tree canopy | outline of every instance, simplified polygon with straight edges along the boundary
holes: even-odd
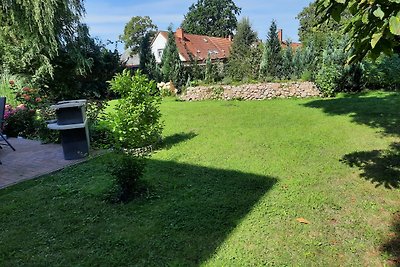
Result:
[[[132,51],[132,53],[138,53],[142,42],[147,33],[151,38],[158,29],[156,25],[154,25],[150,17],[146,16],[142,17],[143,16],[134,16],[125,26],[123,35],[120,36],[120,38],[125,44],[125,49],[130,48]]]
[[[44,0],[40,1],[22,0],[2,0],[0,4],[0,43],[1,49],[9,53],[0,55],[0,60],[3,65],[23,63],[31,62],[35,62],[33,71],[36,75],[52,73],[52,67],[50,61],[57,53],[59,45],[67,43],[73,39],[81,18],[85,11],[81,0]],[[21,59],[15,62],[15,58]]]
[[[182,63],[180,59],[178,49],[176,43],[174,34],[172,31],[171,25],[168,30],[168,40],[165,48],[163,52],[161,63],[161,71],[164,81],[172,81],[174,85],[178,87],[183,84],[182,76],[183,78],[183,68]]]
[[[275,78],[280,76],[282,59],[281,50],[281,45],[278,36],[277,26],[275,20],[273,20],[269,28],[266,41],[265,43],[263,55],[261,64],[260,71],[261,76],[270,76]]]
[[[312,2],[306,7],[297,15],[300,25],[298,35],[299,33],[299,38],[302,43],[307,45],[307,43],[311,41],[318,46],[324,47],[327,38],[331,35],[335,38],[339,38],[342,36],[341,29],[343,25],[342,24],[351,17],[348,11],[343,13],[341,23],[339,23],[332,19],[322,20],[322,14],[317,13],[317,2]],[[318,23],[318,27],[316,26]]]
[[[144,37],[140,46],[139,57],[140,55],[140,68],[142,71],[142,73],[148,75],[149,79],[152,80],[158,81],[159,79],[159,71],[154,54],[152,53],[150,39],[150,34],[146,34]]]
[[[237,24],[237,32],[233,41],[232,45],[231,52],[228,63],[228,71],[231,77],[237,80],[243,79],[245,77],[250,78],[252,75],[252,70],[254,67],[252,60],[252,51],[254,47],[256,47],[257,38],[257,34],[252,28],[250,22],[248,18],[244,18]]]
[[[233,0],[198,0],[197,3],[191,5],[188,12],[185,16],[181,26],[186,32],[194,34],[205,35],[219,37],[226,37],[233,34],[236,29],[237,23],[237,16],[241,13],[241,8],[237,7]]]
[[[400,0],[371,0],[367,1],[351,0],[317,0],[317,12],[320,16],[320,23],[331,17],[340,23],[343,13],[348,11],[352,16],[350,20],[346,22],[344,32],[349,33],[350,37],[347,48],[352,49],[352,53],[348,60],[349,62],[360,61],[368,54],[375,58],[383,52],[387,54],[396,53],[400,53]]]

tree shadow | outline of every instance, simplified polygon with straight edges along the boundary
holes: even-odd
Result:
[[[93,195],[84,192],[101,192],[108,187],[108,178],[100,176],[106,167],[99,163],[100,169],[91,169],[89,176],[80,177],[87,168],[77,166],[75,171],[79,178],[65,177],[61,175],[43,181],[44,185],[38,189],[32,188],[23,194],[28,198],[36,201],[17,200],[11,199],[6,201],[17,201],[18,211],[9,211],[0,223],[11,227],[10,231],[1,233],[2,239],[11,241],[5,246],[0,242],[4,263],[11,266],[27,258],[32,259],[32,265],[90,265],[119,266],[129,265],[134,266],[187,266],[200,265],[210,259],[233,231],[267,192],[278,182],[275,178],[236,171],[211,168],[161,160],[148,159],[144,181],[151,186],[147,195],[126,204],[110,204],[101,200],[101,193]],[[20,231],[19,226],[10,222],[17,220],[19,210],[34,210],[36,214],[26,218],[23,224],[26,230]],[[25,247],[29,247],[23,256],[15,252]],[[107,155],[96,160],[107,162],[111,156]],[[25,190],[21,184],[8,190]],[[35,257],[35,255],[43,255],[42,251],[46,251],[46,258]],[[51,247],[44,241],[51,237]]]
[[[222,170],[167,161],[150,160],[146,175],[149,182],[153,184],[156,180],[159,186],[163,187],[163,192],[157,196],[161,199],[155,201],[159,204],[158,209],[149,210],[145,216],[152,219],[153,230],[144,241],[147,251],[151,251],[157,257],[150,260],[150,265],[194,265],[198,265],[210,258],[233,230],[267,191],[276,183],[277,179],[268,177],[228,170]],[[161,238],[162,242],[153,239],[153,237]],[[153,189],[157,192],[157,188]]]
[[[162,148],[169,149],[175,145],[179,143],[187,141],[196,137],[197,135],[197,134],[193,132],[186,133],[180,132],[182,133],[176,133],[172,135],[168,136],[164,138],[163,139],[159,145],[159,148]]]
[[[400,143],[392,143],[389,149],[385,150],[377,150],[361,152],[356,152],[345,155],[341,160],[342,162],[347,164],[352,167],[357,167],[364,172],[362,172],[361,176],[372,183],[376,184],[376,187],[383,186],[388,189],[396,189],[400,187]]]
[[[384,133],[398,135],[400,134],[400,105],[398,104],[400,101],[400,93],[385,93],[384,95],[370,96],[362,94],[350,94],[345,97],[329,99],[314,100],[303,105],[307,107],[321,109],[326,113],[330,115],[349,115],[352,119],[352,121],[358,124],[363,124],[373,128],[378,128]]]
[[[400,212],[398,212],[394,214],[392,229],[392,231],[390,234],[390,238],[386,243],[382,245],[381,250],[383,252],[389,253],[390,257],[387,264],[390,266],[400,266]]]
[[[397,104],[400,102],[400,94],[396,93],[386,93],[372,96],[363,94],[350,94],[340,98],[318,100],[307,102],[304,106],[312,108],[319,108],[329,115],[349,115],[354,123],[365,125],[377,129],[380,133],[398,136],[400,133],[400,105]],[[400,144],[394,143],[386,150],[376,150],[360,152],[354,152],[343,156],[341,161],[352,167],[357,167],[364,172],[360,176],[374,183],[378,186],[382,185],[389,189],[399,188],[400,184]]]

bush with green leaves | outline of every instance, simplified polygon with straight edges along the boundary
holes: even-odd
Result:
[[[363,76],[363,80],[368,88],[375,89],[395,90],[400,88],[400,56],[397,54],[390,56],[381,55],[376,61],[368,60],[363,61],[363,67],[364,71]]]
[[[362,77],[362,70],[360,64],[356,63],[349,65],[346,64],[346,60],[350,52],[345,50],[345,45],[347,41],[346,37],[335,44],[332,39],[328,42],[327,46],[323,52],[322,64],[316,78],[315,82],[323,94],[327,96],[332,96],[339,92],[354,92],[359,91],[363,88]]]
[[[87,102],[86,109],[86,115],[88,120],[88,124],[90,135],[90,143],[92,148],[105,149],[111,148],[111,144],[112,142],[111,137],[111,133],[109,127],[107,127],[107,123],[105,122],[106,116],[105,110],[108,105],[108,101],[96,100],[91,100]]]
[[[129,200],[137,189],[138,182],[143,173],[145,163],[142,158],[136,156],[137,149],[154,144],[160,140],[163,127],[159,106],[161,102],[160,92],[155,82],[139,71],[132,75],[129,70],[125,70],[121,73],[116,75],[110,82],[111,90],[120,96],[114,110],[110,114],[108,120],[108,126],[111,130],[112,144],[116,151],[117,160],[111,169],[112,174],[116,177],[115,184],[116,190],[114,190],[113,197],[118,201],[124,201]]]
[[[159,140],[162,132],[163,126],[161,120],[161,115],[159,107],[161,100],[160,94],[155,82],[150,80],[138,70],[133,76],[129,70],[124,70],[121,74],[117,74],[110,82],[110,90],[114,92],[120,96],[114,110],[109,116],[108,123],[112,133],[113,140],[113,144],[117,149],[121,149],[129,150],[153,144]]]
[[[131,155],[121,154],[114,154],[114,160],[111,167],[111,174],[115,177],[113,189],[110,193],[109,198],[112,202],[126,202],[140,194],[140,188],[139,184],[140,180],[143,175],[146,164],[145,159],[141,157],[135,157]]]

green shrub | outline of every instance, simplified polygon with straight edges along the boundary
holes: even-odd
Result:
[[[106,149],[111,148],[112,141],[111,136],[111,131],[107,125],[104,121],[106,115],[105,110],[107,106],[107,101],[95,100],[87,102],[86,113],[88,120],[88,124],[90,136],[90,141],[91,147],[101,149]]]
[[[145,163],[145,159],[124,154],[115,154],[115,156],[111,170],[111,174],[115,177],[114,186],[109,197],[111,201],[116,202],[125,202],[131,199],[140,194],[140,188],[139,183],[140,179],[143,175],[146,164]]]
[[[350,52],[345,50],[346,37],[336,44],[331,39],[323,52],[322,64],[318,73],[315,81],[322,93],[326,96],[332,96],[339,92],[355,92],[359,91],[363,88],[362,77],[362,70],[360,64],[347,65],[346,62]]]
[[[315,81],[319,89],[324,96],[333,96],[338,90],[339,85],[338,82],[340,81],[342,74],[338,66],[332,65],[326,65],[319,71],[316,77],[316,81]]]
[[[42,143],[60,143],[60,134],[58,131],[50,130],[47,126],[46,120],[47,121],[51,120],[56,117],[55,112],[55,111],[51,109],[48,105],[47,107],[43,107],[37,111],[36,116],[35,124],[36,132],[34,137],[31,138],[35,139],[39,139]]]
[[[20,136],[25,138],[34,136],[36,131],[35,125],[34,120],[35,122],[35,110],[30,110],[24,107],[25,106],[21,106],[9,111],[11,112],[7,115],[5,117],[4,133],[9,136],[12,137]]]
[[[304,70],[301,75],[301,80],[304,81],[312,81],[312,75],[313,75],[311,71],[307,70]]]
[[[391,90],[400,88],[400,56],[396,54],[392,56],[381,56],[374,62],[370,60],[366,60],[363,65],[364,67],[363,80],[368,88],[377,89],[384,89]]]
[[[114,112],[109,115],[108,123],[112,133],[113,140],[113,144],[117,149],[128,150],[156,143],[160,138],[162,132],[163,126],[160,120],[161,116],[159,107],[161,100],[160,94],[155,82],[148,79],[146,75],[142,75],[139,70],[132,76],[128,70],[124,70],[122,74],[118,74],[110,81],[111,91],[120,95],[121,99],[118,100]]]

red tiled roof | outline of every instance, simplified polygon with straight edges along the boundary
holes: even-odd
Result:
[[[228,38],[213,37],[201,35],[197,35],[185,33],[181,35],[178,31],[174,33],[175,39],[179,53],[184,57],[185,61],[190,61],[190,54],[194,58],[201,61],[207,59],[209,55],[212,60],[219,59],[225,59],[229,57],[232,40]],[[161,35],[167,39],[168,39],[168,32],[160,32]]]
[[[292,49],[296,50],[298,48],[302,46],[302,44],[300,43],[296,43],[295,42],[291,43],[291,45]],[[282,42],[281,44],[282,48],[286,48],[287,47],[287,43],[286,42]]]

